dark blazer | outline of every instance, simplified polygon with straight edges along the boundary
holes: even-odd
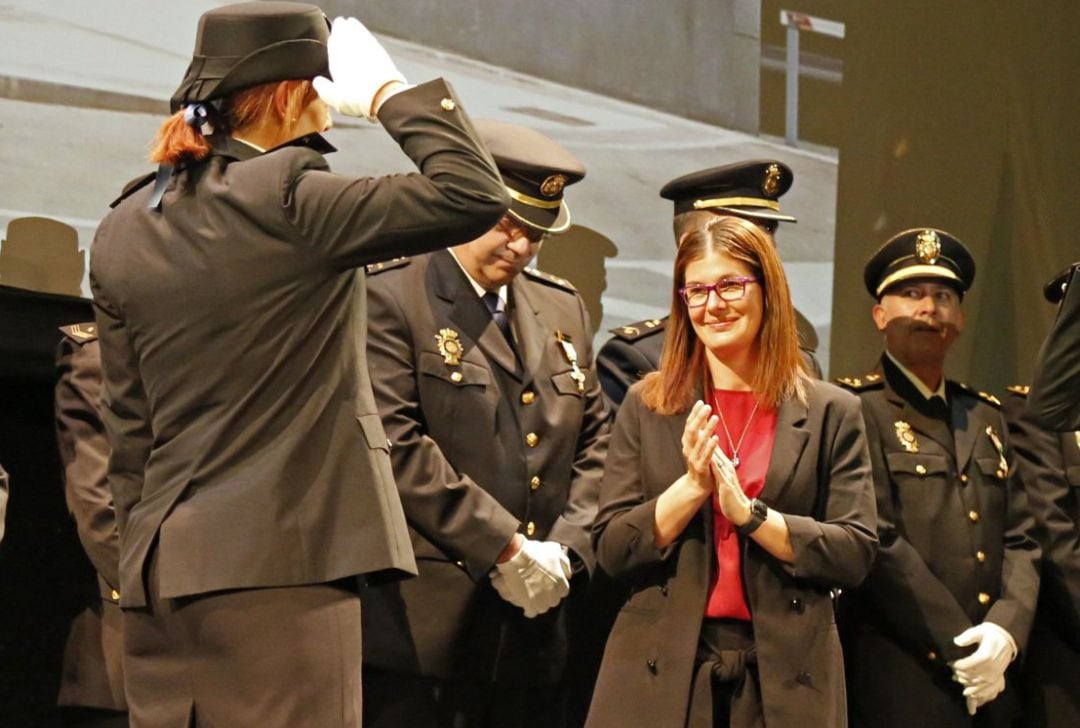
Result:
[[[143,606],[146,597],[141,577],[151,545],[156,542],[162,599],[234,588],[322,583],[355,574],[414,574],[415,565],[389,463],[388,443],[372,396],[365,357],[366,315],[364,264],[471,239],[493,226],[507,207],[505,188],[461,107],[441,80],[394,95],[379,111],[382,124],[422,173],[355,180],[331,174],[321,153],[295,144],[262,154],[232,139],[216,139],[212,157],[173,176],[159,210],[148,209],[149,186],[128,195],[101,223],[91,253],[91,278],[105,374],[105,421],[113,447],[109,475],[120,527],[122,605]]]
[[[1080,358],[1080,273],[1080,265],[1075,265],[1068,281],[1064,297],[1060,303],[1057,317],[1042,347],[1028,404],[1039,424],[1051,430],[1066,431],[1080,429]]]
[[[100,413],[102,380],[100,350],[94,323],[83,323],[61,327],[64,336],[58,347],[55,404],[58,445],[63,468],[65,500],[75,522],[80,541],[97,574],[98,596],[73,621],[66,645],[58,703],[65,706],[82,706],[120,711],[126,710],[122,664],[122,617],[119,605],[119,540],[115,513],[107,480],[109,447]]]
[[[1003,400],[1003,409],[1009,428],[1013,449],[1017,457],[1017,468],[1035,518],[1035,530],[1042,548],[1041,577],[1038,604],[1027,658],[1023,666],[1025,689],[1025,720],[1029,726],[1063,726],[1080,724],[1080,431],[1052,432],[1038,426],[1026,408],[1027,387],[1011,387]]]
[[[743,575],[753,623],[765,724],[772,727],[846,724],[843,665],[830,590],[857,586],[869,570],[876,546],[874,501],[865,437],[857,399],[828,383],[808,382],[808,407],[791,400],[779,408],[772,454],[761,499],[785,516],[795,555],[793,564],[780,563],[750,539],[743,539]],[[685,726],[697,644],[716,558],[711,539],[712,508],[708,503],[673,544],[661,550],[652,545],[657,497],[687,470],[679,447],[687,413],[663,417],[647,409],[640,398],[641,385],[633,386],[618,414],[604,475],[595,530],[599,565],[632,587],[609,638],[587,725],[599,728],[621,725],[680,728]]]
[[[621,404],[630,386],[649,373],[658,369],[666,335],[667,316],[657,319],[650,319],[611,329],[612,336],[600,349],[597,355],[597,368],[602,387],[610,409],[615,412]],[[802,355],[810,373],[819,380],[822,376],[822,371],[815,354],[818,344],[818,339],[815,329],[808,319],[796,310],[796,321]]]
[[[368,357],[379,411],[392,444],[391,459],[420,570],[419,579],[364,592],[365,664],[405,674],[551,684],[562,674],[566,648],[565,604],[533,620],[499,598],[486,576],[516,531],[536,540],[551,540],[569,547],[572,560],[591,571],[594,561],[590,532],[608,437],[606,411],[592,364],[591,330],[583,301],[566,281],[528,269],[509,285],[509,317],[516,336],[521,365],[458,264],[447,250],[392,264],[369,280],[370,331]],[[556,332],[569,336],[585,379],[581,390]],[[440,352],[453,339],[460,346],[460,358]],[[574,591],[584,586],[584,573],[574,580]]]
[[[971,725],[959,685],[951,680],[949,663],[973,651],[955,646],[952,639],[973,625],[988,620],[1006,629],[1023,651],[1029,635],[1039,583],[1037,568],[1039,549],[1032,533],[1033,523],[1022,486],[1015,475],[1015,460],[997,400],[948,380],[946,390],[952,412],[935,414],[916,389],[886,356],[882,358],[882,373],[842,382],[859,393],[866,422],[878,506],[880,547],[874,567],[852,602],[848,673],[854,723],[867,726],[940,726]],[[1014,707],[1010,690],[979,710],[980,725],[1002,725]]]

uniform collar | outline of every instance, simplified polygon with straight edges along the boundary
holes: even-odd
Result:
[[[482,298],[488,291],[476,281],[461,263],[453,249],[448,249],[448,251],[455,262],[461,270],[478,297]],[[494,292],[498,295],[504,309],[507,301],[507,286],[503,285]]]
[[[886,349],[885,354],[889,360],[897,369],[912,385],[925,400],[930,400],[935,397],[939,397],[944,402],[948,402],[946,394],[946,378],[942,376],[936,389],[932,390],[916,375],[901,363]]]

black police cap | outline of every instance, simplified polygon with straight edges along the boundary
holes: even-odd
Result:
[[[232,4],[206,11],[200,18],[192,60],[179,87],[172,96],[170,104],[174,112],[187,104],[208,101],[260,84],[293,79],[306,79],[328,74],[327,42],[330,30],[329,22],[322,10],[312,4],[264,1]]]
[[[491,153],[511,199],[509,214],[524,224],[548,233],[564,233],[571,225],[570,212],[563,198],[565,188],[581,180],[586,174],[585,168],[578,158],[555,141],[535,130],[520,125],[478,118],[474,123],[481,138]]]
[[[674,201],[674,214],[698,210],[709,210],[754,219],[791,222],[797,222],[795,217],[781,213],[778,200],[793,184],[793,172],[786,164],[775,160],[751,160],[690,173],[670,181],[660,191],[660,197]]]
[[[891,287],[898,283],[913,279],[935,279],[950,285],[961,295],[969,289],[975,277],[975,263],[968,249],[953,235],[940,229],[928,228],[914,228],[896,234],[882,245],[864,267],[864,283],[871,296],[878,299]]]

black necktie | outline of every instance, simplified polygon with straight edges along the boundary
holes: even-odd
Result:
[[[494,321],[511,347],[511,349],[515,349],[513,337],[511,332],[510,323],[506,313],[500,306],[501,300],[496,292],[487,292],[481,298],[491,314]]]

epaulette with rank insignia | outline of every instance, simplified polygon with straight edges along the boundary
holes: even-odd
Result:
[[[110,208],[114,208],[118,205],[125,199],[155,179],[157,172],[151,172],[136,178],[127,183],[124,187],[121,193],[115,200],[110,203]]]
[[[610,329],[610,332],[619,338],[625,341],[632,342],[665,330],[667,319],[666,317],[657,319],[649,319]]]
[[[994,395],[986,392],[974,389],[965,383],[951,380],[951,382],[964,391],[998,408],[1002,406],[1001,401]]]
[[[854,392],[866,391],[872,389],[884,387],[884,377],[879,373],[875,372],[871,372],[859,377],[838,377],[833,381],[839,385]]]
[[[403,267],[407,265],[411,262],[411,258],[407,257],[399,257],[390,260],[366,265],[364,270],[369,275],[373,275],[390,270]]]
[[[572,292],[576,292],[576,289],[572,283],[566,279],[543,271],[536,268],[529,267],[522,271],[530,277],[540,281],[566,290]]]
[[[1010,385],[1006,387],[1008,392],[1021,396],[1026,397],[1029,395],[1030,390],[1030,386],[1026,385]]]
[[[61,332],[71,340],[80,345],[96,340],[98,337],[96,324],[91,322],[60,326]]]

